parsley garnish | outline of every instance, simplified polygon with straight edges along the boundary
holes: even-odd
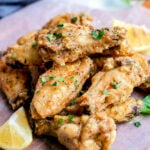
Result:
[[[13,59],[14,58],[18,56],[16,54],[12,54]]]
[[[52,80],[56,77],[53,75],[48,78],[51,80]]]
[[[78,83],[78,82],[77,79],[74,83],[75,87]]]
[[[75,23],[76,22],[78,18],[77,17],[73,17],[71,20],[72,23]]]
[[[78,15],[81,17],[82,17],[85,15],[83,14]]]
[[[74,100],[71,100],[71,104],[76,104],[76,99],[72,99]]]
[[[140,127],[141,125],[141,123],[140,122],[136,122],[133,124],[137,127]]]
[[[42,87],[46,82],[46,81],[45,77],[41,77]]]
[[[121,83],[113,82],[110,83],[114,86],[115,90],[116,89],[120,87],[121,85]]]
[[[53,33],[54,36],[55,34],[56,40],[62,37],[62,33]]]
[[[104,90],[103,93],[105,95],[109,94],[108,93],[108,90]]]
[[[74,117],[75,116],[71,114],[69,115],[68,115],[70,123],[72,123]]]
[[[53,34],[49,34],[48,36],[47,34],[47,38],[51,41],[53,38]]]
[[[37,42],[36,42],[32,44],[32,48],[36,47],[38,44]]]
[[[102,39],[105,33],[104,29],[100,30],[101,31],[97,30],[94,30],[92,33],[92,37],[98,40]]]
[[[89,96],[93,96],[95,94],[90,93],[92,94],[89,94]]]
[[[61,28],[65,25],[63,24],[58,24],[57,27],[59,28]]]
[[[63,123],[62,122],[65,120],[63,118],[59,118],[57,122],[59,125]]]
[[[74,79],[74,76],[72,76],[71,75],[70,80]]]
[[[146,96],[143,100],[142,98],[143,105],[142,103],[142,109],[141,107],[140,113],[145,114],[150,114],[150,95]]]
[[[65,80],[64,79],[63,77],[59,77],[58,80],[59,81],[61,82]]]
[[[51,85],[56,86],[57,86],[57,82],[55,82]]]

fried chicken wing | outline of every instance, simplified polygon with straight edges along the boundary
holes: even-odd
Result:
[[[76,25],[68,23],[67,23],[61,28],[56,27],[52,30],[47,30],[47,29],[40,31],[37,37],[37,39],[39,47],[39,52],[43,60],[46,61],[52,60],[59,64],[63,65],[67,62],[72,62],[87,55],[93,55],[99,53],[103,53],[103,51],[108,49],[111,48],[119,46],[124,40],[125,38],[125,31],[123,28],[119,28],[117,27],[112,29],[104,28],[99,30],[95,30],[86,26]],[[95,36],[93,38],[92,36],[93,32],[96,32],[95,34],[99,34],[97,32],[104,32],[103,38],[99,40],[94,38]]]
[[[35,125],[36,129],[36,133],[39,135],[44,134],[49,135],[56,136],[61,144],[65,145],[69,150],[86,150],[84,149],[93,150],[109,150],[111,145],[114,141],[116,136],[116,126],[113,120],[114,119],[108,118],[106,114],[102,113],[103,114],[96,114],[91,116],[85,115],[83,115],[80,117],[75,116],[71,121],[69,117],[70,116],[54,116],[54,120],[36,120]]]
[[[36,40],[35,42],[35,38],[36,32],[30,32],[18,39],[17,44],[16,44],[12,46],[8,47],[7,52],[6,59],[7,57],[7,63],[11,65],[16,65],[14,64],[19,63],[26,66],[27,65],[41,65],[42,61],[41,58],[38,53],[38,46]]]
[[[130,63],[129,65],[125,65],[108,71],[102,71],[98,72],[95,76],[92,77],[92,84],[88,90],[88,91],[84,93],[81,97],[78,98],[78,102],[81,107],[86,107],[90,113],[95,114],[93,113],[99,112],[106,108],[108,105],[117,103],[118,102],[124,102],[131,94],[134,88],[135,87],[139,86],[141,84],[146,80],[148,72],[148,65],[146,60],[143,56],[139,54],[135,54],[134,59],[134,63]]]
[[[68,105],[73,98],[75,98],[81,89],[86,80],[89,76],[91,70],[93,66],[92,60],[89,58],[84,58],[82,59],[77,61],[73,63],[67,64],[64,66],[55,66],[55,65],[39,77],[38,84],[37,82],[36,88],[36,92],[32,100],[31,109],[33,119],[34,118],[36,118],[35,111],[36,111],[38,115],[42,118],[44,118],[52,116],[58,113]]]
[[[28,100],[30,96],[29,95],[29,89],[30,77],[29,72],[23,69],[13,69],[10,67],[6,65],[5,60],[5,56],[3,56],[0,60],[0,89],[6,96],[10,105],[12,106],[12,109],[16,109],[23,105],[26,101],[27,100]]]
[[[68,13],[64,13],[66,14],[62,14],[57,16],[53,18],[47,23],[43,26],[43,29],[47,29],[51,30],[58,25],[66,23],[70,23],[78,25],[90,25],[91,27],[92,21],[92,17],[87,13],[78,13],[80,14],[72,13],[74,14]]]

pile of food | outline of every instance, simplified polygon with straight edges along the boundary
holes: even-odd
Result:
[[[72,14],[67,14],[59,15],[52,19],[38,31],[29,33],[19,38],[16,44],[8,47],[7,51],[3,55],[0,60],[0,88],[6,96],[9,103],[14,111],[24,105],[27,112],[31,127],[34,134],[39,135],[45,135],[57,137],[59,142],[70,150],[109,150],[116,137],[116,124],[129,121],[141,112],[145,113],[150,112],[148,104],[148,100],[144,101],[138,100],[131,95],[135,87],[139,87],[145,90],[149,88],[149,75],[150,75],[148,63],[144,56],[136,52],[127,36],[128,32],[125,28],[117,26],[110,28],[95,29],[92,25],[92,18],[88,13]]]

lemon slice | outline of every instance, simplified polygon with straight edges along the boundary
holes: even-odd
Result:
[[[113,20],[112,24],[113,28],[115,26],[123,27],[127,29],[127,39],[130,46],[134,51],[142,53],[146,53],[150,52],[150,29],[149,29],[144,26],[139,26],[131,24],[128,24],[124,22],[116,20]]]
[[[33,139],[32,136],[32,132],[26,117],[26,115],[23,107],[22,107],[16,111],[9,119],[9,120],[0,127],[0,148],[10,150],[20,150],[25,148],[30,145]]]

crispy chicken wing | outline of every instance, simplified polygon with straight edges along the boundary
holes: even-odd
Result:
[[[0,88],[6,96],[9,102],[13,109],[16,109],[23,105],[28,98],[29,100],[29,90],[30,76],[28,72],[28,71],[21,69],[13,69],[10,67],[6,65],[5,60],[5,56],[3,56],[0,60]]]
[[[44,118],[52,116],[58,113],[68,105],[73,98],[75,98],[81,89],[86,80],[89,76],[89,74],[93,66],[92,60],[89,58],[84,58],[82,59],[77,61],[73,63],[67,64],[64,66],[55,66],[55,65],[50,69],[40,76],[38,82],[36,86],[36,91],[32,101],[31,108],[32,116],[33,118],[37,118],[37,116],[35,112],[42,118]]]
[[[94,38],[95,36],[93,35],[94,37],[91,36],[94,31],[95,30],[86,26],[76,25],[68,23],[67,23],[61,28],[56,27],[52,30],[47,30],[47,29],[40,31],[37,37],[37,39],[39,47],[39,52],[43,60],[46,61],[52,60],[59,64],[64,64],[67,62],[72,62],[87,55],[93,55],[99,53],[103,53],[103,51],[108,49],[111,48],[119,46],[124,40],[125,38],[125,29],[116,27],[112,29],[104,28],[100,30],[95,31],[96,33],[94,34],[98,34],[97,32],[102,33],[100,32],[104,32],[103,38],[99,40]],[[110,53],[112,53],[111,50]]]
[[[108,105],[117,103],[118,102],[124,102],[131,94],[133,90],[133,88],[138,86],[146,80],[148,72],[148,66],[147,62],[143,56],[139,54],[135,54],[133,58],[134,62],[135,63],[130,63],[129,65],[125,65],[108,71],[101,71],[97,73],[93,78],[92,76],[92,84],[88,90],[88,91],[84,93],[81,97],[78,98],[78,102],[81,107],[86,107],[90,113],[94,114],[95,112],[99,112],[106,108]]]
[[[51,30],[58,25],[60,25],[66,23],[70,23],[78,25],[90,25],[91,27],[92,21],[92,17],[87,13],[78,13],[80,14],[72,13],[74,14],[68,13],[64,13],[66,14],[62,14],[57,16],[53,18],[47,23],[44,25],[43,29],[47,29]]]
[[[19,63],[25,65],[41,65],[42,61],[41,58],[38,53],[38,46],[36,40],[35,42],[35,38],[36,32],[30,32],[18,39],[17,44],[16,44],[12,46],[8,47],[7,52],[6,59],[7,57],[7,63],[11,65],[16,65],[14,64]]]
[[[102,113],[103,114],[95,114],[90,116],[86,115],[82,115],[81,117],[77,117],[77,116],[71,119],[70,118],[69,116],[54,116],[54,120],[36,120],[35,123],[36,133],[39,135],[44,134],[49,135],[56,136],[61,144],[65,145],[69,150],[86,150],[84,149],[93,150],[109,150],[111,145],[114,141],[116,136],[116,126],[113,120],[114,119],[108,118],[106,114]]]

